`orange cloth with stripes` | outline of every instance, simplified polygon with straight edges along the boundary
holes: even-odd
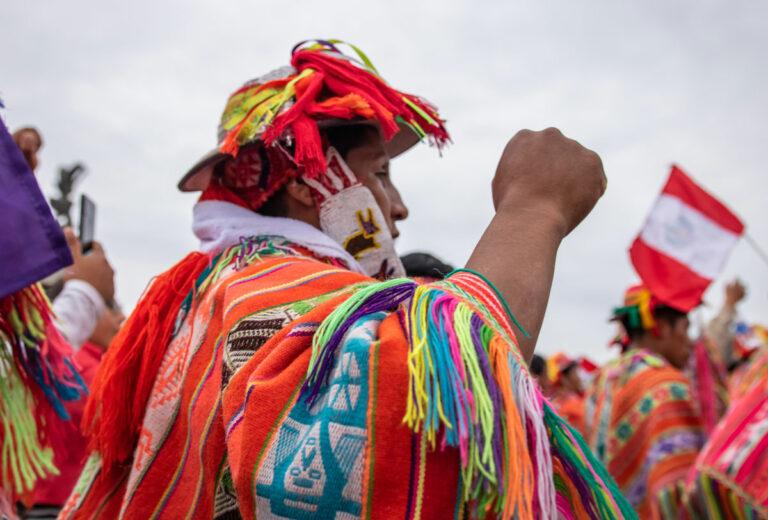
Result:
[[[283,257],[256,263],[242,270],[224,273],[220,281],[201,297],[169,345],[159,370],[144,420],[142,432],[130,466],[102,469],[98,455],[93,453],[60,518],[231,518],[264,516],[272,505],[260,495],[257,467],[273,463],[275,454],[269,451],[270,439],[303,382],[311,352],[312,331],[349,293],[349,286],[369,280],[358,274],[302,257]],[[376,425],[368,425],[364,452],[354,452],[361,431],[352,429],[336,441],[354,446],[343,452],[361,467],[344,468],[358,477],[353,487],[368,488],[368,483],[378,483],[359,505],[374,518],[405,517],[409,493],[429,485],[430,493],[419,496],[421,512],[424,518],[451,517],[456,506],[458,468],[454,451],[435,452],[425,462],[418,483],[412,469],[422,456],[410,429],[402,424],[406,403],[402,394],[408,383],[407,366],[402,362],[408,350],[398,318],[393,314],[381,323],[370,370],[386,376],[372,379],[368,397],[377,401]],[[306,475],[282,490],[295,511],[304,507],[311,518],[313,503],[298,497],[302,489],[312,496],[314,477],[323,470],[300,458],[284,475],[287,482],[298,469]]]
[[[643,519],[675,519],[679,517],[687,473],[694,463],[704,441],[703,429],[701,419],[691,399],[691,386],[687,377],[661,357],[646,350],[630,349],[617,360],[604,367],[587,393],[585,408],[585,438],[594,452],[604,463],[631,504],[637,509],[639,517]]]

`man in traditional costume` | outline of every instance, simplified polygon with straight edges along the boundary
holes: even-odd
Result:
[[[627,347],[618,360],[609,363],[601,371],[588,392],[585,405],[585,436],[594,453],[601,459],[641,518],[656,519],[674,519],[679,517],[686,475],[692,466],[704,440],[701,418],[693,402],[690,382],[683,372],[691,350],[686,312],[666,305],[651,294],[647,287],[640,285],[627,290],[624,306],[614,310],[614,319],[620,322],[625,332]]]
[[[288,66],[245,84],[228,98],[219,129],[219,147],[184,176],[179,188],[203,193],[194,210],[194,229],[202,248],[154,279],[106,354],[85,415],[94,450],[62,518],[463,518],[467,516],[510,518],[633,518],[633,512],[578,436],[545,403],[525,368],[544,314],[558,244],[589,212],[606,186],[599,157],[554,130],[520,133],[507,145],[494,181],[493,194],[497,213],[466,267],[437,282],[420,285],[405,277],[393,245],[397,222],[408,214],[390,176],[390,160],[424,138],[441,147],[449,138],[437,111],[421,98],[395,90],[381,79],[369,59],[356,48],[345,56],[338,41],[316,41],[297,45]],[[518,343],[510,307],[514,308],[529,334]]]

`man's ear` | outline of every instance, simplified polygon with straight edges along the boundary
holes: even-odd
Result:
[[[316,203],[312,195],[309,187],[305,184],[293,178],[286,186],[286,191],[289,196],[301,205],[308,208],[311,207],[315,207]]]

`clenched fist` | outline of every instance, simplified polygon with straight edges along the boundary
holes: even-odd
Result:
[[[548,219],[562,232],[562,236],[567,235],[588,215],[604,192],[607,184],[601,160],[597,154],[565,136],[554,127],[541,131],[521,130],[507,144],[498,165],[492,187],[495,210],[527,211],[532,212],[543,219]]]
[[[528,334],[528,337],[518,337],[520,350],[527,359],[532,355],[546,308],[554,272],[556,256],[562,240],[588,215],[606,189],[606,179],[599,156],[573,140],[567,138],[556,128],[536,132],[525,130],[518,132],[507,144],[498,165],[492,187],[493,200],[496,214],[475,248],[466,266],[483,274],[496,286]]]

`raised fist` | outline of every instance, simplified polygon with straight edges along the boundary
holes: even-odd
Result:
[[[522,211],[531,212],[542,219],[549,219],[564,236],[571,232],[589,213],[606,189],[607,183],[600,157],[594,152],[566,137],[557,129],[549,128],[542,131],[521,130],[507,144],[498,165],[493,182],[493,201],[497,211]]]
[[[725,305],[735,307],[739,302],[745,298],[746,294],[746,287],[737,279],[727,284],[725,288]]]

